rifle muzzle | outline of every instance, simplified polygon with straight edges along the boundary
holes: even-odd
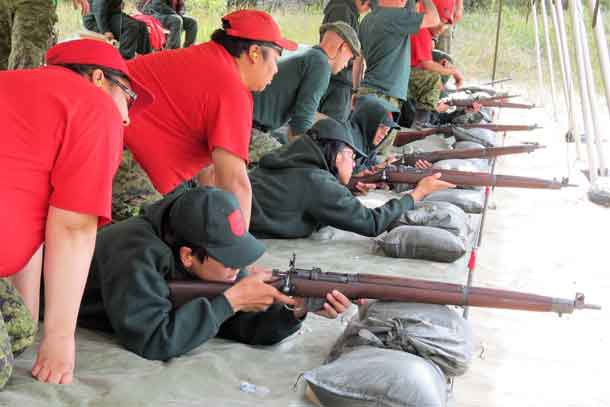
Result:
[[[582,310],[583,309],[598,310],[602,310],[601,306],[593,304],[585,304],[585,296],[581,293],[577,293],[575,297],[574,301],[571,301],[557,298],[555,298],[551,307],[551,310],[559,315],[572,313],[576,309]]]

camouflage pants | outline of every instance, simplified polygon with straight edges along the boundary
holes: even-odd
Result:
[[[249,158],[250,162],[255,163],[259,161],[264,155],[280,147],[281,147],[281,143],[273,137],[272,137],[270,132],[264,132],[258,129],[252,128],[251,136],[251,140],[249,148]]]
[[[33,344],[36,336],[37,324],[33,320],[29,311],[17,291],[7,279],[0,279],[0,389],[2,389],[10,378],[12,371],[14,357]]]
[[[387,95],[375,89],[367,87],[359,87],[356,93],[356,98],[361,96],[370,95],[374,95],[389,102],[396,107],[399,111],[402,107],[403,101],[392,96]]]
[[[54,24],[57,20],[53,0],[0,0],[0,70],[13,69],[36,68],[42,65],[45,52],[50,44]]]
[[[131,217],[139,215],[142,206],[156,201],[162,198],[161,194],[157,192],[144,171],[132,156],[128,150],[124,150],[122,161],[116,174],[113,181],[112,208],[112,216],[114,222],[122,221]]]
[[[359,87],[356,93],[356,98],[361,96],[370,95],[374,95],[389,102],[399,110],[397,111],[401,111],[404,101],[388,95],[384,94],[377,90],[372,88],[366,87]],[[377,147],[377,151],[378,151],[380,155],[387,155],[389,149],[393,144],[398,132],[396,129],[390,131],[385,139],[381,145]]]
[[[412,68],[409,83],[409,97],[413,98],[416,102],[416,109],[427,111],[435,111],[440,98],[441,84],[441,76],[437,73],[416,68]]]

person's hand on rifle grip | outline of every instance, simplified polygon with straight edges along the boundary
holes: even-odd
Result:
[[[268,267],[253,264],[246,267],[247,272],[250,274],[267,273],[271,273],[272,269]]]
[[[478,102],[474,101],[476,102],[473,102],[472,106],[470,106],[466,108],[466,112],[471,113],[476,113],[480,112],[482,105]]]
[[[357,195],[366,195],[369,191],[377,188],[377,184],[371,183],[357,182],[354,187],[357,190],[353,192]],[[353,176],[366,176],[371,175],[375,173],[375,169],[368,169],[368,168],[361,171]]]
[[[444,113],[448,111],[450,107],[448,104],[442,101],[439,101],[436,106],[436,111],[439,113]]]
[[[337,290],[327,293],[325,300],[326,300],[321,309],[313,312],[316,314],[331,319],[335,319],[340,314],[344,313],[350,306],[351,302],[347,297]],[[304,317],[307,312],[309,312],[305,305],[306,299],[301,297],[297,297],[294,309],[295,318],[300,319]]]
[[[410,193],[412,197],[415,202],[422,200],[426,196],[431,193],[439,191],[450,188],[454,188],[455,185],[444,181],[440,181],[441,173],[437,173],[421,179],[418,183],[415,189]]]
[[[376,189],[378,184],[372,183],[357,182],[354,187],[355,187],[356,191],[355,190],[355,195],[365,195],[372,190]]]
[[[265,283],[273,278],[271,272],[265,271],[261,271],[242,279],[230,288],[224,292],[224,295],[232,307],[235,312],[241,311],[248,312],[257,312],[264,311],[277,301],[289,305],[295,306],[295,300],[281,293],[275,287]]]

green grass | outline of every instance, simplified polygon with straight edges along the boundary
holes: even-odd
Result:
[[[537,78],[533,24],[531,15],[527,16],[528,10],[522,7],[508,7],[504,9],[496,78],[509,77],[527,86],[536,84]],[[492,3],[488,8],[467,12],[457,29],[453,46],[453,54],[459,66],[464,72],[467,78],[490,80],[492,69],[496,27],[496,6]],[[276,12],[272,13],[278,22],[285,36],[298,42],[312,44],[318,42],[318,28],[323,16],[318,7],[304,11],[298,12]],[[188,12],[199,20],[198,42],[207,41],[211,33],[220,26],[220,17],[226,13],[224,0],[187,0]],[[65,38],[81,29],[81,18],[79,13],[72,9],[69,2],[60,2],[58,9],[60,38]],[[591,36],[591,49],[598,87],[601,91],[597,51]],[[555,58],[556,78],[561,79],[560,66],[555,44],[553,48]],[[572,44],[570,16],[567,12],[566,17],[569,40]],[[540,44],[544,46],[542,19],[539,14]],[[606,33],[610,35],[610,18],[606,12],[605,19]],[[546,63],[546,53],[543,47],[542,51],[545,67],[545,77],[548,78]],[[554,32],[551,26],[550,34],[554,44]],[[133,10],[133,6],[128,3],[127,12]]]

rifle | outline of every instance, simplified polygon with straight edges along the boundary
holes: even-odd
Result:
[[[534,143],[520,145],[500,147],[465,149],[441,150],[437,151],[420,153],[404,154],[397,160],[390,164],[414,166],[418,160],[424,160],[432,163],[443,160],[450,159],[491,158],[503,155],[530,153],[540,148],[544,148],[544,146]]]
[[[476,102],[485,107],[497,107],[506,108],[527,109],[531,109],[537,107],[533,104],[529,104],[508,102],[502,100],[508,97],[514,97],[517,95],[509,95],[507,96],[493,96],[489,98],[478,98],[458,99],[454,99],[446,100],[444,103],[450,106],[461,107],[471,107],[475,101]]]
[[[464,92],[468,93],[483,92],[490,94],[495,94],[493,95],[500,93],[496,89],[487,87],[489,86],[493,86],[496,84],[505,82],[513,80],[511,78],[503,78],[505,79],[500,79],[478,85],[474,85],[464,86],[458,89],[446,89],[447,93],[451,93]]]
[[[463,286],[463,285],[415,279],[392,277],[369,274],[358,274],[323,272],[320,268],[302,269],[296,268],[294,254],[287,271],[273,269],[273,279],[268,283],[286,295],[304,297],[325,298],[326,294],[336,289],[352,300],[364,298],[392,301],[414,302],[445,305],[470,306],[543,312],[554,312],[559,314],[570,313],[577,309],[585,309],[600,310],[600,306],[585,303],[583,294],[577,293],[574,300],[550,297],[505,290]],[[198,297],[215,298],[233,285],[233,284],[197,281],[169,281],[170,299],[176,308]]]
[[[481,123],[477,123],[473,124],[462,124],[458,126],[454,126],[450,125],[427,128],[420,130],[414,130],[398,132],[394,142],[394,146],[401,146],[410,142],[422,139],[434,134],[445,134],[446,136],[450,136],[456,128],[466,129],[477,128],[491,130],[496,132],[517,131],[529,131],[541,128],[537,125],[511,125],[503,124]],[[480,143],[492,147],[488,143],[481,140]]]
[[[470,106],[475,102],[488,101],[501,101],[505,99],[509,99],[521,96],[517,94],[507,94],[505,95],[496,95],[484,97],[475,97],[459,98],[447,99],[443,100],[444,103],[451,106],[459,106],[453,103],[455,102],[466,103]]]
[[[374,174],[355,177],[351,178],[347,186],[353,191],[357,182],[370,183],[399,184],[404,184],[415,185],[423,178],[439,173],[441,174],[440,180],[461,186],[484,186],[537,189],[560,189],[563,187],[572,187],[577,185],[568,184],[566,178],[561,181],[517,176],[503,175],[492,175],[488,173],[451,170],[445,170],[430,168],[423,169],[415,168],[401,167],[400,171],[384,169]]]

